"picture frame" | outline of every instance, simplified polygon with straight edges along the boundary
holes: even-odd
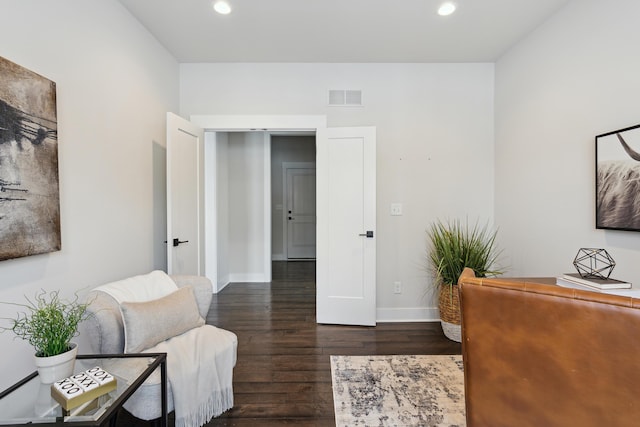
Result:
[[[0,57],[0,261],[52,252],[61,250],[57,122],[56,83],[5,58]]]
[[[602,229],[632,231],[640,231],[640,124],[595,136],[596,212],[596,229]]]

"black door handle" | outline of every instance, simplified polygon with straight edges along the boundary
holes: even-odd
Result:
[[[361,236],[369,238],[373,238],[374,236],[374,232],[372,231],[366,231],[366,233],[362,233],[358,235]]]
[[[181,244],[190,242],[188,240],[186,241],[181,241],[177,238],[174,238],[173,241],[173,247],[176,247],[180,245]]]

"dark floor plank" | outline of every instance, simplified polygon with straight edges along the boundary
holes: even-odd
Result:
[[[331,384],[330,355],[449,354],[461,354],[461,345],[444,338],[439,323],[382,323],[372,327],[318,325],[315,320],[315,262],[273,262],[273,281],[269,283],[233,283],[213,297],[207,323],[232,331],[239,337],[238,359],[234,374],[234,409],[207,423],[207,427],[226,426],[335,426]],[[134,427],[150,425],[123,413],[117,425]]]

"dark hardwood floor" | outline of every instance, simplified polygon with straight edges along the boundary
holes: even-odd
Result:
[[[208,423],[207,427],[222,426],[273,426],[278,425],[313,426],[335,426],[331,382],[330,355],[441,354],[461,354],[461,345],[444,338],[439,323],[380,323],[375,327],[361,327],[318,325],[315,321],[315,262],[273,262],[273,281],[269,283],[232,283],[214,297],[206,322],[231,331],[238,336],[238,358],[234,373],[234,408]],[[125,416],[120,418],[119,425],[137,425]]]

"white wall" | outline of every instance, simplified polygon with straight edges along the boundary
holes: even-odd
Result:
[[[171,110],[176,111],[178,103],[178,64],[117,1],[105,0],[88,2],[68,0],[54,1],[22,0],[3,2],[0,18],[0,55],[57,82],[58,128],[62,248],[59,252],[0,262],[0,301],[21,301],[39,289],[59,289],[66,296],[124,276],[166,268],[164,239],[166,227],[165,200],[165,112]],[[31,347],[3,332],[0,336],[0,367],[0,390],[34,370]],[[0,305],[0,318],[14,316],[16,308]],[[87,353],[86,340],[79,336],[80,350]]]
[[[460,217],[493,219],[493,174],[494,64],[180,64],[180,112],[185,117],[195,114],[305,114],[326,115],[330,126],[377,126],[378,268],[378,320],[437,318],[433,302],[426,285],[431,279],[425,270],[426,248],[425,231],[434,219]],[[361,109],[327,107],[328,89],[362,89],[364,105]],[[404,216],[394,218],[389,215],[390,203],[403,202]],[[404,292],[400,295],[393,294],[393,281],[403,282]]]
[[[264,238],[265,230],[265,212],[264,207],[265,189],[264,184],[265,162],[264,132],[234,132],[229,134],[228,153],[228,207],[229,225],[228,232],[229,244],[228,249],[229,277],[231,282],[257,281],[262,282],[266,281],[264,268],[265,250]]]
[[[496,222],[500,227],[500,242],[505,249],[514,275],[533,276],[553,276],[574,270],[572,262],[580,247],[605,248],[616,261],[617,265],[612,276],[640,284],[640,271],[637,267],[640,250],[640,234],[631,232],[595,230],[595,136],[640,123],[640,58],[638,54],[640,3],[635,0],[577,0],[570,3],[498,61],[496,65]]]
[[[217,181],[215,185],[217,192],[217,237],[216,241],[217,267],[217,287],[219,291],[230,282],[229,251],[229,173],[228,144],[229,138],[227,133],[221,132],[216,132],[216,171]]]

